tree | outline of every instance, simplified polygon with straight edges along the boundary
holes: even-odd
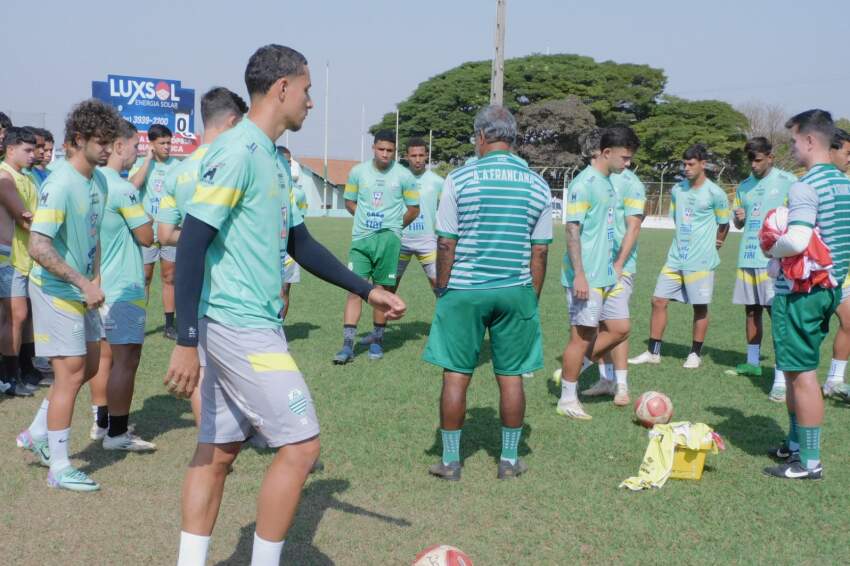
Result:
[[[835,121],[835,126],[848,132],[850,132],[850,119],[846,118],[840,118],[836,120]]]
[[[509,59],[505,63],[505,106],[516,112],[522,107],[548,100],[559,100],[571,95],[576,97],[589,108],[597,123],[604,126],[617,122],[635,122],[651,115],[657,99],[667,82],[663,71],[645,65],[619,64],[609,61],[599,63],[589,57],[568,54],[538,55]],[[400,140],[434,131],[433,160],[459,163],[472,154],[473,148],[470,142],[474,115],[481,107],[489,103],[490,61],[467,62],[420,84],[410,96],[399,104]],[[369,131],[395,128],[395,112],[384,115],[381,122],[372,126]]]
[[[774,147],[787,142],[789,137],[785,124],[788,118],[787,113],[781,106],[754,101],[750,101],[738,106],[737,110],[747,118],[748,126],[745,133],[748,138],[762,136],[768,139]]]
[[[516,114],[519,136],[516,145],[517,152],[532,165],[548,165],[562,167],[580,165],[582,162],[579,135],[588,131],[595,126],[595,119],[588,107],[574,95],[560,100],[548,100],[522,107]]]
[[[685,149],[696,143],[703,143],[714,156],[713,162],[721,167],[728,178],[736,180],[746,171],[743,152],[748,124],[747,118],[727,103],[714,100],[690,101],[666,95],[657,106],[652,116],[634,125],[634,129],[641,141],[641,147],[636,156],[636,162],[644,167],[645,172],[651,170],[656,164],[680,159]]]

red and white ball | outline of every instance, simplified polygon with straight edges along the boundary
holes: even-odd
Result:
[[[449,545],[433,545],[420,552],[416,557],[412,566],[472,566],[472,561],[470,557],[461,550]]]
[[[673,406],[671,401],[667,396],[662,393],[654,391],[648,391],[639,396],[635,403],[635,416],[638,422],[649,429],[656,424],[665,424],[671,421],[673,413]]]

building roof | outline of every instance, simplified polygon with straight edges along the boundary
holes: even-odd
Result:
[[[327,180],[334,185],[344,185],[352,168],[360,162],[352,160],[328,159],[328,171]],[[319,157],[304,157],[298,156],[294,158],[303,166],[305,166],[320,176],[323,176],[324,170],[324,165],[323,158]]]

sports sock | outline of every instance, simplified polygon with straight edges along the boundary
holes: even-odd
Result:
[[[128,427],[129,415],[109,415],[108,420],[108,437],[116,437],[121,435],[128,431]]]
[[[206,559],[210,541],[210,536],[197,535],[181,531],[179,553],[177,566],[202,566],[206,563]]]
[[[21,345],[19,357],[19,363],[22,373],[27,374],[31,372],[35,369],[33,365],[33,360],[35,356],[34,343],[30,342],[31,343],[24,343]]]
[[[175,313],[173,312],[166,312],[164,313],[165,321],[165,327],[168,328],[174,328],[174,319]]]
[[[586,357],[584,357],[583,360],[582,367],[580,373],[584,371],[593,364],[593,361]]]
[[[502,444],[502,449],[500,457],[501,460],[506,460],[512,464],[516,463],[518,456],[518,446],[522,432],[522,427],[516,428],[511,428],[502,426],[501,430]]]
[[[6,379],[6,380],[10,382],[14,381],[17,376],[19,372],[19,360],[18,356],[3,355],[3,363]]]
[[[789,432],[787,438],[788,449],[793,452],[799,451],[800,447],[796,414],[792,412],[789,412]]]
[[[52,431],[48,430],[47,435],[50,454],[50,469],[53,471],[59,471],[70,465],[68,454],[68,444],[70,433],[70,428],[57,431]]]
[[[760,366],[760,344],[747,344],[747,364],[754,366]]]
[[[628,370],[615,370],[616,382],[618,386],[627,386],[627,380]]]
[[[610,375],[608,371],[608,364],[603,363],[599,363],[601,364],[598,364],[598,368],[599,378],[603,380],[608,380]]]
[[[47,414],[49,403],[49,401],[46,397],[42,402],[33,420],[28,429],[31,437],[39,439],[44,439],[47,435]]]
[[[697,356],[701,356],[701,351],[703,346],[703,342],[693,341],[692,344],[691,353],[695,353]]]
[[[810,427],[798,426],[798,434],[800,441],[800,458],[803,465],[810,470],[817,468],[820,463],[820,439],[821,427]]]
[[[443,449],[442,462],[446,464],[453,462],[459,462],[460,460],[459,454],[462,429],[454,430],[448,430],[440,429],[441,433]]]
[[[103,429],[108,427],[109,423],[108,408],[105,404],[104,406],[96,406],[95,413],[95,420],[99,428]]]
[[[785,375],[783,371],[777,368],[775,368],[773,387],[778,387],[785,388],[786,384]]]
[[[561,383],[562,389],[560,399],[560,401],[573,401],[577,400],[577,381],[567,381],[566,379],[562,379]]]
[[[606,379],[610,381],[614,381],[615,377],[615,372],[614,367],[612,363],[606,363],[605,366]]]
[[[386,328],[386,324],[374,324],[373,334],[375,343],[381,344],[383,340],[385,328]]]
[[[648,351],[655,355],[660,355],[661,350],[662,340],[650,338],[649,341]]]
[[[843,383],[847,364],[847,360],[832,359],[827,379],[827,383],[834,384]]]
[[[356,332],[356,325],[344,325],[343,330],[344,340],[343,347],[353,348],[354,340]]]
[[[277,566],[280,562],[280,558],[285,541],[273,542],[262,539],[255,531],[251,563],[251,566]]]

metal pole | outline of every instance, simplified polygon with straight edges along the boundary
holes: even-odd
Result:
[[[325,215],[329,215],[329,208],[327,199],[328,183],[328,122],[329,100],[329,60],[326,63],[326,80],[325,97],[324,120],[324,137],[323,170],[323,205],[325,209]]]
[[[490,105],[503,105],[504,65],[505,19],[506,0],[497,0],[497,10],[495,36],[495,50],[491,75]]]
[[[361,123],[360,146],[360,162],[362,163],[365,159],[365,104],[363,104],[361,110]]]
[[[661,175],[659,195],[659,199],[656,214],[657,216],[661,216],[661,212],[663,197],[663,186],[664,176],[667,170],[667,166],[662,169]]]
[[[396,112],[395,129],[395,160],[398,161],[398,153],[399,131],[399,111],[397,108]]]
[[[433,134],[433,130],[429,130],[429,137],[428,158],[428,168],[430,171],[432,162],[431,159],[432,150]]]

